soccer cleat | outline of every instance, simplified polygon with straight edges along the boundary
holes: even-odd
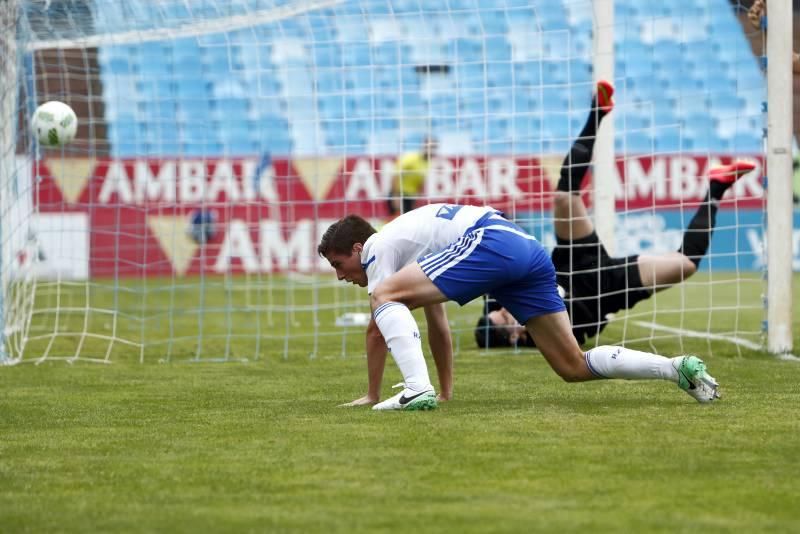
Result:
[[[602,80],[597,83],[597,91],[596,96],[598,109],[607,113],[613,109],[614,105],[612,97],[614,93],[614,87],[609,81]]]
[[[680,388],[701,403],[709,403],[720,397],[719,386],[716,380],[706,372],[706,366],[703,361],[695,356],[683,356],[672,359],[672,365],[678,373],[678,384]]]
[[[412,390],[404,388],[403,391],[388,399],[373,406],[372,410],[431,410],[437,408],[438,404],[436,394],[433,388],[420,392],[416,392]]]
[[[756,165],[750,162],[741,160],[728,165],[718,166],[709,170],[709,180],[716,181],[726,184],[732,184],[741,177],[755,169]]]

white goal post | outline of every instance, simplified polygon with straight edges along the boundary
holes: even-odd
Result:
[[[792,40],[793,16],[791,3],[778,0],[769,0],[767,4],[769,16],[769,30],[767,34],[767,68],[768,80],[767,114],[768,224],[768,243],[777,244],[793,243],[792,196],[792,167],[793,125]],[[791,353],[793,346],[792,328],[793,318],[793,267],[792,246],[768,246],[768,305],[767,327],[768,331],[768,351],[777,354]]]

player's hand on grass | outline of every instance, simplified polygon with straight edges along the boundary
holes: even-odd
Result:
[[[340,404],[339,407],[369,406],[378,403],[379,399],[366,395],[360,398],[359,398],[347,403]]]
[[[447,394],[441,393],[440,392],[437,396],[437,401],[439,402],[443,402],[450,401],[452,398],[452,393]]]

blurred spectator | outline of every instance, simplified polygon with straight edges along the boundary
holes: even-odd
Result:
[[[793,164],[793,168],[794,172],[793,177],[793,198],[795,204],[800,204],[800,155],[795,157]]]
[[[757,29],[762,29],[762,23],[761,25],[762,18],[766,17],[766,0],[755,0],[747,13],[748,18],[753,26]],[[795,74],[800,74],[800,54],[793,52],[793,70]]]
[[[431,137],[426,137],[423,143],[421,151],[403,154],[398,160],[396,174],[392,184],[392,188],[388,202],[388,210],[390,215],[395,216],[413,210],[417,200],[421,195],[424,189],[424,184],[430,159],[434,156],[437,149],[437,141]]]

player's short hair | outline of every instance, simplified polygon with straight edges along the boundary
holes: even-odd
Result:
[[[377,232],[364,218],[354,214],[351,214],[341,219],[330,226],[323,235],[317,250],[319,255],[325,257],[330,253],[345,254],[350,254],[352,250],[353,245],[357,243],[365,243],[370,236]]]
[[[475,330],[475,339],[477,344],[480,348],[511,347],[510,334],[510,330],[506,327],[496,324],[489,318],[488,314],[483,314],[478,320]]]

